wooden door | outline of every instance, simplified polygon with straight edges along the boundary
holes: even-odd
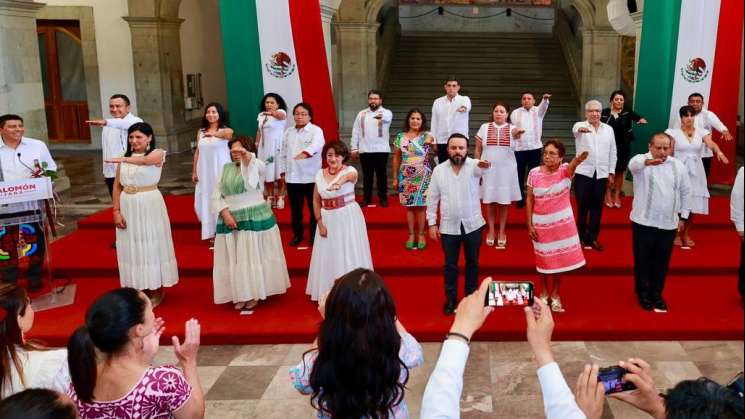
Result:
[[[79,21],[69,20],[37,20],[37,29],[45,106],[50,141],[73,143],[90,143],[91,139],[90,128],[84,123],[88,116],[88,109]]]

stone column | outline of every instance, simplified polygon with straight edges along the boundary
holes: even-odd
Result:
[[[621,71],[620,67],[621,45],[621,36],[610,27],[586,29],[582,32],[583,39],[582,58],[582,78],[580,99],[583,103],[590,99],[599,99],[603,104],[607,102],[608,94],[621,87]]]
[[[48,135],[36,26],[36,13],[46,5],[29,0],[0,0],[0,114],[10,113],[17,114],[23,118],[25,122],[27,136],[47,141]]]
[[[159,146],[174,151],[189,149],[191,140],[194,136],[193,129],[186,125],[183,84],[182,65],[180,46],[180,26],[184,19],[170,17],[131,16],[123,18],[130,25],[134,66],[134,72],[139,116],[153,126]]]
[[[643,11],[637,11],[639,12],[632,13],[631,16],[634,22],[636,35],[635,38],[635,65],[634,92],[636,92],[636,86],[638,78],[638,74],[639,56],[640,53],[642,36],[641,37],[643,22]]]
[[[331,37],[332,35],[332,25],[331,27],[332,20],[336,13],[341,0],[321,0],[320,3],[321,17],[323,28],[324,37],[330,78],[333,84],[332,47]]]
[[[335,73],[339,84],[336,90],[337,109],[342,136],[350,132],[356,115],[366,104],[365,93],[376,85],[376,32],[379,25],[375,23],[355,22],[335,22],[334,27],[337,38],[338,56],[344,59],[337,62]]]

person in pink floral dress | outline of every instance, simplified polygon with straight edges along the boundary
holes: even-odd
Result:
[[[77,407],[82,419],[147,418],[172,418],[176,419],[199,418],[204,416],[204,396],[198,376],[196,362],[200,336],[200,325],[194,318],[185,323],[186,335],[183,343],[173,336],[174,351],[183,372],[172,366],[152,367],[151,363],[159,347],[159,341],[164,329],[164,321],[159,318],[155,318],[150,301],[143,293],[131,288],[121,288],[107,293],[97,299],[87,311],[85,325],[77,329],[68,342],[68,359],[72,381],[67,394]]]
[[[560,281],[560,274],[577,269],[586,264],[577,230],[570,199],[571,181],[577,166],[588,157],[587,151],[574,158],[569,164],[562,163],[565,153],[565,147],[560,141],[553,139],[546,142],[543,148],[542,165],[531,170],[528,176],[526,196],[527,226],[533,243],[536,260],[536,269],[542,275],[543,289],[539,298],[548,305],[549,291],[551,296],[551,309],[556,312],[565,311],[559,295]],[[553,288],[548,287],[553,281]]]

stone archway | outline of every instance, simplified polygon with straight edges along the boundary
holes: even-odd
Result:
[[[377,48],[377,32],[379,27],[378,16],[381,10],[391,0],[341,0],[332,22],[332,28],[335,41],[332,62],[335,96],[340,127],[343,135],[349,132],[355,116],[359,110],[360,96],[372,88],[377,88],[380,81],[378,65]]]

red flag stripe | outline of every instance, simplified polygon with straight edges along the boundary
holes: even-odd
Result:
[[[708,108],[717,114],[733,136],[737,133],[736,121],[739,97],[740,67],[740,62],[742,47],[743,17],[744,8],[742,0],[721,0],[712,83]],[[730,161],[729,165],[723,165],[714,157],[709,182],[719,184],[733,184],[736,171],[736,141],[726,142],[716,133],[716,142]]]
[[[289,0],[291,21],[295,51],[302,91],[303,101],[310,104],[313,109],[314,116],[312,122],[322,128],[327,142],[339,139],[338,126],[328,68],[324,37],[321,20],[320,5],[319,1],[297,0]]]

